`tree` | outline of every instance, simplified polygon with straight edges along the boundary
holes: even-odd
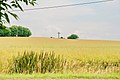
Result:
[[[34,6],[36,4],[36,0],[0,0],[0,28],[4,23],[8,22],[6,23],[10,23],[9,14],[13,16],[16,20],[18,20],[18,16],[14,13],[9,11],[11,10],[15,9],[13,8],[20,9],[22,11],[24,11],[21,5],[20,4],[21,2],[27,4],[25,5],[29,5],[29,4]]]
[[[17,36],[22,37],[23,37],[23,27],[21,26],[17,26],[18,31]]]
[[[0,36],[5,37],[6,36],[10,36],[11,34],[11,30],[7,27],[3,25],[0,27]]]
[[[17,26],[12,26],[8,28],[11,30],[11,36],[15,36],[14,37],[18,35],[18,30]]]
[[[17,36],[20,37],[28,37],[32,35],[31,31],[27,28],[21,26],[17,26],[18,31]]]
[[[71,35],[66,38],[69,39],[75,39],[79,38],[78,35],[74,34]]]
[[[0,37],[4,37],[8,36],[15,37],[15,36],[22,37],[28,37],[32,35],[31,30],[30,32],[29,28],[24,27],[20,26],[14,26],[16,25],[9,27],[4,26],[0,27]]]
[[[31,31],[27,28],[23,27],[23,35],[24,37],[28,37],[32,35]]]
[[[4,35],[3,29],[0,29],[0,37],[3,37]]]
[[[4,35],[2,36],[7,36],[5,37],[10,36],[11,36],[11,30],[9,28],[5,28],[4,30],[3,28]]]
[[[7,27],[3,25],[0,27],[0,36],[3,37],[4,35],[4,31],[3,30]]]
[[[4,25],[3,24],[0,28],[1,29],[5,29],[7,27]]]

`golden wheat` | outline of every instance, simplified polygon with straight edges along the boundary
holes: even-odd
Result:
[[[38,53],[41,51],[45,51],[48,52],[53,51],[56,53],[54,54],[60,55],[58,54],[62,55],[69,60],[74,61],[71,63],[68,64],[74,65],[71,68],[70,66],[71,70],[75,65],[76,67],[75,69],[74,67],[74,71],[79,72],[83,72],[87,71],[92,72],[101,72],[107,70],[107,72],[115,71],[120,72],[120,41],[95,40],[75,40],[59,39],[41,38],[36,37],[24,38],[15,38],[7,37],[5,38],[0,38],[0,73],[5,68],[8,63],[8,60],[12,58],[13,54],[15,56],[17,56],[19,51],[19,53],[24,53],[24,51],[34,51]],[[104,69],[106,70],[102,69],[104,67],[102,66],[101,66],[101,64],[106,65],[106,64],[110,66],[106,68]],[[84,67],[78,67],[82,64],[86,64],[84,63],[88,64]],[[118,64],[118,67],[116,67],[115,62],[116,63]],[[99,66],[95,66],[96,64],[100,64]],[[114,65],[115,65],[115,66],[111,66]]]

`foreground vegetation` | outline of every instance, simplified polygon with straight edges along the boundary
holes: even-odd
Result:
[[[42,79],[40,78],[45,79],[49,79],[47,80],[52,79],[76,79],[80,78],[85,79],[83,78],[87,79],[85,78],[90,79],[120,79],[120,72],[119,74],[117,73],[109,73],[105,74],[104,72],[104,74],[100,74],[92,73],[93,74],[89,73],[78,73],[80,74],[66,73],[62,74],[58,73],[55,74],[51,73],[39,74],[33,73],[35,74],[0,74],[0,79],[4,79],[2,80],[7,79],[13,79],[14,77],[14,80],[18,80],[19,77],[20,80],[24,79],[22,80],[27,79],[27,80],[31,79],[29,80],[33,79],[37,80],[35,79]]]
[[[45,73],[43,74],[46,75],[45,72],[46,73],[54,75],[60,74],[67,78],[68,76],[66,77],[64,76],[66,73],[74,76],[77,78],[81,77],[81,74],[79,73],[87,73],[88,75],[90,74],[91,78],[95,77],[96,78],[120,78],[120,68],[120,42],[118,41],[113,41],[87,40],[73,40],[59,39],[39,38],[0,38],[0,48],[0,69],[1,77],[4,72],[4,74],[8,73],[18,75],[20,75],[16,73],[25,74],[33,74],[30,76],[36,75],[41,73]],[[83,78],[85,77],[83,76],[82,76]]]
[[[14,57],[8,61],[8,65],[5,72],[8,73],[24,73],[28,74],[35,73],[64,73],[68,72],[69,74],[69,72],[76,73],[84,72],[95,73],[109,73],[113,72],[118,73],[120,72],[120,62],[118,61],[112,62],[110,61],[106,62],[108,61],[99,60],[99,62],[96,58],[96,60],[89,60],[85,61],[81,60],[77,59],[79,60],[69,60],[65,59],[59,55],[55,55],[55,53],[54,52],[46,53],[48,52],[35,53],[34,51],[28,52],[25,51],[24,54],[20,55],[20,52],[19,54],[16,58],[16,56],[12,56]]]
[[[67,62],[63,57],[59,56],[54,56],[56,55],[52,52],[48,53],[44,52],[42,52],[39,54],[32,51],[30,52],[24,52],[24,54],[22,55],[18,55],[17,57],[13,57],[12,61],[9,61],[10,64],[8,66],[8,71],[6,72],[11,73],[24,73],[28,74],[35,73],[56,73],[63,72],[64,70],[64,68],[67,64]]]

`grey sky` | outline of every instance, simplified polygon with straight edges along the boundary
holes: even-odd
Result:
[[[45,37],[57,37],[57,32],[61,32],[61,36],[66,37],[71,34],[74,33],[78,34],[79,35],[81,39],[99,39],[116,40],[120,40],[120,0],[114,0],[114,1],[103,3],[86,5],[70,7],[53,9],[45,10],[26,11],[24,12],[16,12],[20,18],[20,20],[18,21],[14,20],[16,19],[11,18],[11,25],[20,25],[25,26],[30,28],[33,34],[32,36]],[[97,0],[37,0],[38,5],[34,7],[41,7],[58,5],[69,4],[79,3],[93,1],[99,1]],[[29,6],[24,6],[24,8],[35,8],[33,7]]]

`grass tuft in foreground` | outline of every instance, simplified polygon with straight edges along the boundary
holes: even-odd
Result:
[[[24,73],[28,74],[35,73],[54,73],[63,72],[64,68],[64,67],[66,64],[66,60],[62,57],[59,55],[56,56],[54,53],[55,52],[46,53],[48,52],[42,52],[39,54],[38,54],[33,51],[29,52],[25,51],[23,55],[19,55],[15,57],[13,57],[13,58],[9,64],[8,69],[9,67],[8,73]]]

